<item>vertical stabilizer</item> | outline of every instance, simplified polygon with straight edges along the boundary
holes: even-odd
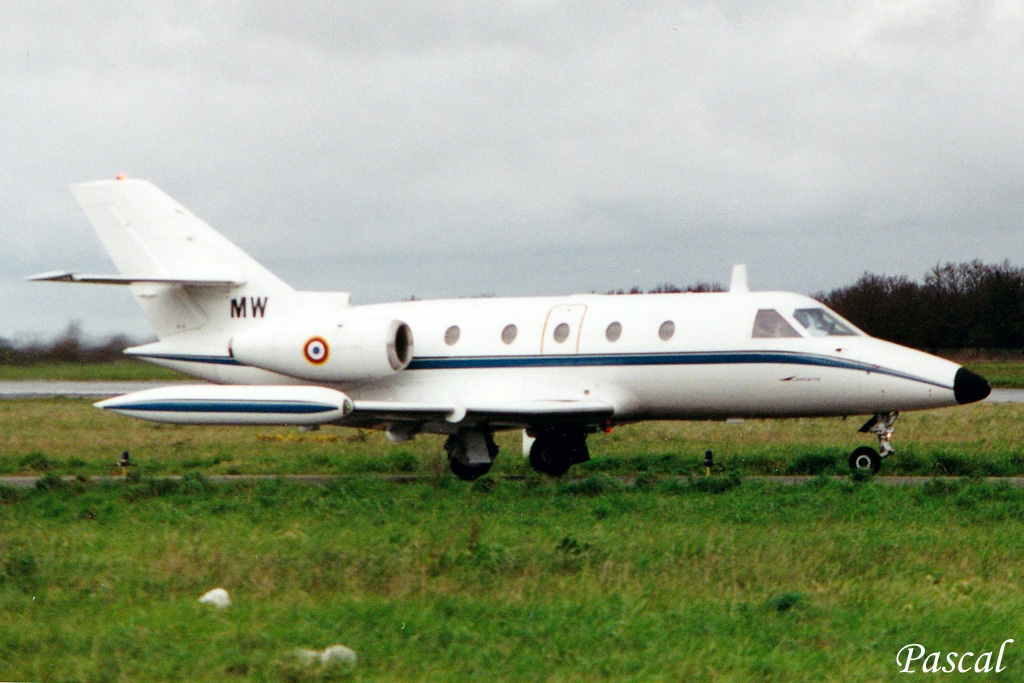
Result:
[[[120,179],[72,185],[72,190],[121,275],[131,282],[131,290],[160,338],[199,329],[212,332],[233,330],[271,316],[277,308],[286,311],[294,295],[292,288],[151,183],[142,180]]]

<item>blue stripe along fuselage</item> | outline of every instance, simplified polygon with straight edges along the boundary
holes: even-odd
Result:
[[[766,351],[739,350],[735,351],[593,354],[416,357],[412,360],[406,370],[485,369],[510,368],[553,368],[631,366],[716,365],[780,364],[824,367],[880,374],[918,382],[950,390],[952,386],[914,375],[862,362],[822,355],[790,351]],[[221,356],[197,356],[170,354],[138,355],[144,358],[230,365],[241,365],[235,358]]]
[[[339,410],[338,406],[327,404],[307,402],[265,400],[261,401],[240,401],[222,400],[180,399],[178,400],[146,400],[109,406],[115,410],[124,410],[156,412],[207,413],[273,414],[314,414]]]
[[[786,351],[718,351],[714,352],[693,352],[614,354],[557,355],[450,357],[432,357],[414,358],[407,370],[544,367],[548,368],[569,367],[705,365],[731,365],[770,364],[816,366],[880,374],[923,383],[952,391],[952,386],[914,375],[897,371],[866,363],[820,355]]]

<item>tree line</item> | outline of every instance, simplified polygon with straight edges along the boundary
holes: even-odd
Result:
[[[967,262],[938,264],[925,274],[923,283],[905,277],[864,273],[854,284],[811,295],[871,335],[903,345],[925,350],[957,351],[968,349],[993,350],[1020,350],[1024,345],[1024,268],[1013,266],[1008,260],[998,264],[986,264],[979,260]],[[645,293],[701,292],[724,291],[720,283],[699,282],[684,288],[669,284],[663,284]],[[614,290],[610,294],[644,294],[645,290],[634,286],[631,290]]]
[[[998,264],[986,264],[979,260],[967,262],[939,264],[932,268],[920,283],[903,276],[890,276],[865,273],[852,285],[813,296],[871,335],[911,347],[928,350],[955,350],[972,349],[1017,350],[1024,346],[1024,268],[1014,266],[1008,261]]]
[[[33,340],[19,342],[0,337],[0,365],[31,365],[41,363],[69,362],[84,363],[96,363],[109,362],[123,358],[122,351],[135,343],[126,335],[115,335],[100,341],[89,341],[84,337],[79,321],[70,322],[63,331],[50,341]]]

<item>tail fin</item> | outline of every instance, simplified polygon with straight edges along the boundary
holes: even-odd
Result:
[[[252,321],[270,317],[276,307],[286,311],[294,294],[293,289],[148,181],[120,179],[111,181],[99,181],[73,185],[72,190],[118,270],[121,276],[79,276],[64,274],[41,279],[129,284],[136,299],[160,338],[202,328],[205,332],[232,331]]]

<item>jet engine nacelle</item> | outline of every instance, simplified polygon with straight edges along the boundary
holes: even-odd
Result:
[[[302,379],[321,381],[348,382],[380,379],[405,369],[413,357],[412,331],[407,324],[395,319],[353,312],[347,314],[290,320],[283,324],[255,328],[236,335],[231,342],[231,352],[234,358],[243,364]]]

